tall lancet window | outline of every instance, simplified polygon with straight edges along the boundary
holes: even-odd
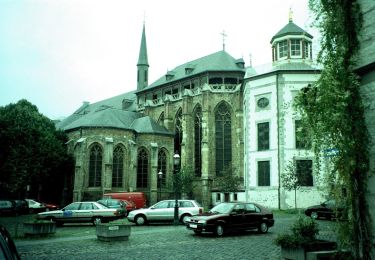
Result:
[[[201,153],[202,145],[202,110],[200,106],[198,105],[195,110],[194,115],[194,157],[195,175],[197,176],[201,176],[202,155]]]
[[[100,187],[101,185],[102,165],[102,149],[100,145],[99,144],[95,144],[91,147],[90,151],[89,170],[89,187]]]
[[[149,160],[148,155],[145,149],[141,149],[138,154],[137,161],[137,188],[147,188],[148,186],[148,162]]]
[[[175,130],[174,147],[174,151],[178,153],[181,157],[181,146],[183,137],[182,120],[182,109],[180,108],[177,113],[175,119]]]
[[[215,144],[216,150],[215,148],[216,154],[216,176],[222,176],[223,171],[226,167],[230,167],[230,164],[232,160],[232,151],[231,128],[231,114],[228,106],[224,101],[218,107],[215,114]]]
[[[160,150],[158,154],[158,171],[161,171],[162,173],[161,178],[160,180],[158,175],[158,187],[165,187],[166,185],[167,166],[167,158],[166,154],[164,150]]]
[[[124,159],[124,149],[119,145],[114,149],[113,156],[113,161],[112,180],[112,187],[122,187],[123,185]]]

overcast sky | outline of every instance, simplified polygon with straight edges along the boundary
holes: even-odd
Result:
[[[121,0],[0,0],[0,107],[24,98],[36,105],[40,112],[52,119],[68,116],[72,113],[85,101],[92,103],[136,89],[137,64],[143,23],[145,20],[149,65],[149,84],[179,65],[221,50],[223,43],[221,34],[224,30],[226,34],[225,43],[226,51],[236,59],[242,57],[248,67],[251,53],[253,66],[271,62],[270,38],[288,23],[289,8],[293,9],[293,22],[316,36],[310,26],[312,17],[308,9],[307,0],[264,0],[260,1],[246,0],[191,0],[187,1],[171,0],[139,0],[135,1]]]

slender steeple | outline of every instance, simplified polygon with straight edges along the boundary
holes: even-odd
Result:
[[[148,66],[149,68],[147,53],[147,48],[145,30],[145,24],[143,24],[143,29],[140,48],[139,57],[137,64],[137,74],[138,72],[137,79],[137,90],[141,90],[148,86]]]

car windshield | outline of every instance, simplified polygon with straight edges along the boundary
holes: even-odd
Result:
[[[221,213],[226,214],[230,213],[234,206],[234,204],[225,203],[221,203],[212,208],[209,212],[212,213]]]

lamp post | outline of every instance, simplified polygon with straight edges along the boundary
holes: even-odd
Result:
[[[163,174],[161,170],[158,170],[160,171],[156,174],[158,174],[159,188],[159,196],[158,201],[162,200],[161,199],[161,192],[162,180],[162,176]]]
[[[178,203],[178,190],[177,175],[179,171],[180,161],[180,155],[176,152],[173,157],[174,171],[174,181],[175,199],[174,218],[174,225],[178,225],[179,223],[179,219],[178,212],[179,208]]]

